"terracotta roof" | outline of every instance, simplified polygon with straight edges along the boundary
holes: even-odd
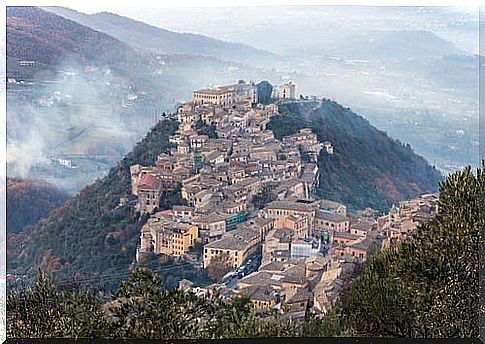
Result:
[[[373,224],[368,222],[361,222],[357,223],[351,224],[351,229],[355,229],[359,230],[368,231],[372,230]]]
[[[150,174],[146,174],[142,176],[138,185],[139,188],[158,189],[160,188],[160,181],[154,176]]]
[[[271,301],[276,301],[275,293],[274,291],[270,286],[254,285],[255,286],[250,286],[240,290],[240,293],[247,295],[250,299],[270,302]]]
[[[280,209],[297,211],[301,211],[308,212],[313,211],[313,207],[311,205],[303,203],[296,202],[282,201],[272,201],[274,202],[270,202],[267,206],[266,209]]]

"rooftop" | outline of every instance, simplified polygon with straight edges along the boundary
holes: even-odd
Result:
[[[336,237],[340,238],[344,238],[352,240],[356,240],[361,238],[361,237],[352,233],[348,232],[341,232],[338,231],[334,232],[333,236],[334,240]]]
[[[266,208],[269,209],[278,209],[291,210],[307,212],[312,211],[314,208],[309,204],[302,203],[298,202],[280,201],[273,201],[268,204]]]
[[[245,249],[248,245],[252,241],[260,236],[259,232],[254,230],[246,228],[242,230],[237,229],[233,231],[227,233],[220,239],[209,243],[204,247],[209,248],[221,249],[232,250],[240,250]]]
[[[320,207],[323,209],[336,209],[342,206],[344,206],[343,204],[330,200],[329,200],[324,199],[320,201]]]
[[[160,187],[160,181],[154,176],[150,174],[145,174],[141,177],[138,187],[141,188],[156,189]]]
[[[262,285],[255,285],[240,289],[240,293],[244,294],[250,298],[252,300],[266,301],[267,302],[276,301],[275,292],[276,291],[270,287],[272,286]]]
[[[315,216],[316,218],[328,221],[335,222],[343,222],[348,221],[348,218],[338,214],[320,210],[317,210]]]

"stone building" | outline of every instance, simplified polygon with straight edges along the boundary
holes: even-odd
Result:
[[[194,91],[194,104],[199,105],[220,105],[225,106],[234,104],[236,101],[236,91],[234,86],[226,86],[224,87],[220,87],[213,89],[202,89]]]
[[[259,249],[260,245],[260,234],[258,231],[251,229],[244,228],[242,229],[237,229],[233,231],[225,233],[221,239],[209,243],[204,246],[203,263],[204,268],[206,268],[214,257],[223,253],[227,253],[229,255],[230,263],[235,269],[242,264],[245,260]]]
[[[161,254],[177,256],[181,256],[187,253],[190,247],[194,245],[198,237],[198,230],[197,226],[181,222],[173,222],[163,218],[161,214],[158,216],[151,217],[142,228],[140,236],[140,245],[137,251],[137,259],[142,254],[150,252]]]
[[[296,85],[294,84],[290,81],[290,82],[279,85],[276,89],[276,97],[282,99],[295,99],[296,95]]]

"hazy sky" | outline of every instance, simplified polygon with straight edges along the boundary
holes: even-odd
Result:
[[[472,0],[233,0],[229,2],[222,0],[206,0],[203,7],[220,7],[243,6],[262,6],[285,5],[359,5],[402,6],[449,6],[478,7],[482,1]],[[183,7],[200,7],[200,1],[193,0],[164,1],[160,2],[151,0],[140,0],[136,1],[136,6],[133,6],[133,1],[129,0],[120,0],[113,2],[106,6],[104,1],[102,6],[98,0],[85,0],[81,2],[76,2],[64,0],[50,0],[46,1],[38,0],[6,0],[7,5],[56,6],[62,6],[71,8],[86,13],[93,13],[101,11],[106,11],[115,12],[121,7],[156,7],[162,8]]]

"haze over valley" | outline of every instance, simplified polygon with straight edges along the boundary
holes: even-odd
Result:
[[[16,43],[7,47],[8,72],[14,81],[7,86],[8,115],[7,119],[8,175],[49,181],[72,193],[107,173],[164,113],[173,112],[177,103],[192,98],[193,89],[230,83],[240,79],[258,81],[266,79],[276,85],[290,80],[297,84],[297,94],[330,98],[348,107],[394,138],[406,143],[444,173],[469,165],[478,165],[478,13],[459,8],[327,7],[301,7],[128,9],[114,8],[111,13],[86,14],[63,8],[35,9],[44,16],[42,23],[29,14],[33,9],[11,8],[7,13],[7,38]],[[57,42],[47,42],[48,32],[68,18],[70,27],[62,31]],[[39,60],[36,66],[20,65],[20,60]],[[44,61],[34,54],[40,45]],[[34,46],[22,37],[36,37]],[[92,44],[82,46],[85,38]]]

